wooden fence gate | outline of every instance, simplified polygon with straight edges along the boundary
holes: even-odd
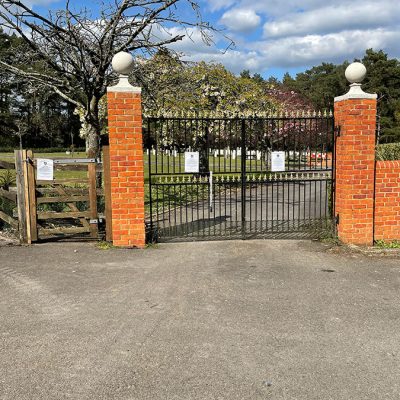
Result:
[[[53,237],[69,237],[77,235],[97,239],[99,235],[99,222],[105,219],[111,222],[111,215],[110,198],[107,194],[109,190],[109,168],[102,168],[108,165],[108,148],[103,147],[103,162],[93,158],[64,158],[50,159],[50,171],[54,171],[54,176],[49,175],[44,180],[37,170],[38,164],[43,165],[45,159],[35,158],[32,150],[15,150],[16,189],[14,193],[2,190],[1,194],[16,202],[18,210],[18,221],[3,212],[0,216],[6,223],[18,229],[21,243],[29,243]],[[106,228],[107,240],[111,240],[111,223]],[[101,186],[101,179],[97,179],[102,172],[105,190]],[[98,209],[98,203],[104,208],[104,212]]]

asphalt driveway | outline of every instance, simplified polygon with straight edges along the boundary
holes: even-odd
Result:
[[[400,399],[400,259],[332,250],[319,243],[308,241],[272,241],[238,241],[164,244],[144,250],[98,250],[93,243],[64,243],[42,244],[29,247],[0,247],[0,399],[147,399],[189,400],[234,399]]]

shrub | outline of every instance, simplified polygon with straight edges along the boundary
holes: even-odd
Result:
[[[9,189],[9,187],[14,185],[16,180],[15,173],[15,171],[7,170],[3,171],[2,170],[2,174],[0,174],[0,188],[7,190]]]
[[[10,216],[12,216],[13,215],[13,211],[16,207],[16,205],[12,202],[5,198],[1,197],[0,198],[0,211],[1,211]],[[8,227],[8,225],[7,223],[0,219],[0,229],[1,231],[4,226]]]
[[[376,152],[376,159],[380,161],[387,161],[400,160],[400,143],[390,143],[388,144],[381,144],[377,145]]]

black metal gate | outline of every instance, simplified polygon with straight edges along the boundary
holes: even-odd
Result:
[[[157,241],[226,239],[263,237],[268,238],[286,237],[291,238],[318,237],[323,232],[332,230],[334,143],[333,116],[322,116],[304,117],[254,118],[166,117],[148,118],[145,122],[145,148],[147,163],[147,216],[150,239]],[[189,157],[194,157],[194,163],[189,163]]]

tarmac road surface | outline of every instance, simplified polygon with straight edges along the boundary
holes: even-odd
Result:
[[[400,258],[374,257],[329,248],[319,243],[308,241],[260,240],[164,244],[143,250],[97,249],[93,243],[49,243],[26,247],[10,246],[0,247],[0,400],[68,399],[173,400],[296,399],[307,400],[400,399]]]

